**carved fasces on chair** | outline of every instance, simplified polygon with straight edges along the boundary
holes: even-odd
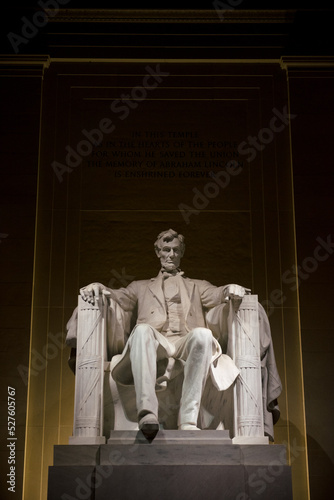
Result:
[[[233,389],[234,425],[233,433],[234,437],[233,442],[238,443],[255,443],[264,444],[268,443],[268,438],[264,437],[262,390],[261,374],[260,341],[258,306],[258,299],[257,295],[247,295],[241,300],[231,300],[229,304],[228,327],[228,350],[227,354],[233,359],[240,372]]]
[[[104,365],[107,360],[106,333],[106,320],[107,308],[104,297],[100,298],[98,305],[93,305],[85,301],[79,295],[78,306],[77,347],[74,420],[73,435],[70,439],[70,444],[96,444],[105,443],[105,437],[102,436],[103,430],[103,395]]]

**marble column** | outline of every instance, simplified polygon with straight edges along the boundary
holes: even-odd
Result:
[[[228,322],[229,326],[228,353],[234,361],[240,372],[233,389],[234,423],[233,433],[234,433],[233,443],[238,444],[268,444],[268,438],[264,436],[261,373],[260,346],[258,311],[258,299],[257,295],[247,295],[241,300],[231,300],[229,306],[229,313]]]
[[[69,444],[104,444],[106,440],[103,434],[103,395],[104,365],[106,360],[106,306],[102,296],[97,305],[86,302],[79,295],[78,308],[77,349],[75,390],[75,400],[74,417],[73,436],[69,438]]]

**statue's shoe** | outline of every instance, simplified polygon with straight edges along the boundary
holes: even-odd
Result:
[[[152,413],[148,413],[139,420],[139,428],[147,439],[154,439],[154,438],[159,430],[159,422],[156,417]]]
[[[182,424],[177,428],[180,430],[198,430],[198,431],[202,429],[199,429],[196,425],[192,424],[189,424],[185,423],[187,424]]]

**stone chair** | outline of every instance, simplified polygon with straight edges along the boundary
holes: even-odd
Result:
[[[281,391],[281,383],[276,366],[268,318],[256,295],[247,295],[241,300],[231,300],[210,310],[206,314],[207,327],[211,329],[221,346],[222,352],[230,356],[239,370],[239,374],[230,388],[219,392],[208,379],[203,395],[198,426],[203,429],[228,429],[234,444],[268,444],[268,438],[273,441],[273,426],[279,417],[277,399]],[[130,385],[121,385],[112,378],[112,370],[119,358],[136,320],[135,314],[127,313],[107,295],[103,295],[97,306],[84,301],[79,295],[78,305],[67,325],[68,332],[66,342],[71,348],[70,366],[76,374],[75,387],[75,401],[73,435],[69,439],[70,444],[104,444],[111,430],[138,430],[134,387]],[[181,371],[169,380],[158,380],[156,386],[159,403],[159,420],[162,429],[177,429],[177,420],[183,375]]]

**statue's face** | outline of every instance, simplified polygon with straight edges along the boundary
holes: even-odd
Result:
[[[178,268],[180,265],[181,258],[182,256],[181,245],[178,239],[174,238],[171,242],[161,242],[163,243],[161,247],[157,252],[157,255],[160,260],[161,266],[168,271],[171,271]]]

